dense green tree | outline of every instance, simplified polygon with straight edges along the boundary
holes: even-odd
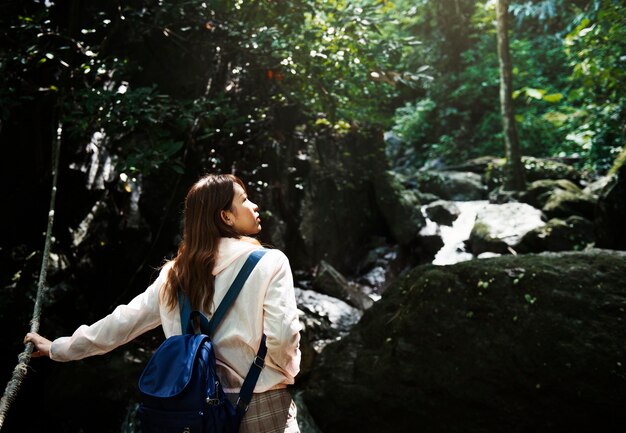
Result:
[[[106,135],[106,145],[119,160],[121,169],[145,174],[167,161],[170,168],[182,171],[184,156],[197,145],[204,149],[206,160],[216,167],[229,170],[232,161],[246,159],[241,152],[256,142],[269,143],[276,113],[287,107],[305,115],[302,122],[312,128],[318,125],[347,129],[353,121],[384,125],[392,108],[387,102],[396,90],[375,71],[393,70],[398,45],[380,35],[377,28],[385,18],[384,5],[376,2],[315,1],[251,2],[232,1],[210,2],[192,1],[156,2],[146,1],[114,6],[106,2],[71,2],[47,5],[34,3],[7,6],[0,22],[7,44],[0,54],[2,75],[0,98],[3,123],[10,122],[12,113],[21,106],[45,99],[54,101],[56,118],[69,125],[77,142],[88,140],[95,131]],[[242,143],[240,152],[229,146]]]
[[[619,92],[623,72],[623,22],[626,9],[619,1],[550,0],[512,1],[510,9],[514,19],[511,34],[510,46],[513,65],[513,95],[521,149],[525,155],[570,158],[591,171],[604,171],[623,144],[623,92]],[[413,49],[428,65],[427,72],[432,79],[421,83],[421,91],[412,92],[415,97],[396,113],[394,130],[406,143],[416,165],[438,156],[451,163],[486,154],[500,155],[502,137],[498,104],[498,64],[495,29],[495,1],[473,1],[463,8],[464,2],[452,3],[444,12],[433,2],[420,2],[412,6],[413,14],[406,14],[404,28],[412,30],[421,43]],[[460,62],[453,67],[446,63],[446,47],[460,47],[454,40],[455,35],[447,34],[429,22],[436,16],[447,17],[448,26],[456,15],[454,27],[460,30],[465,42],[460,52],[455,57]]]
[[[568,128],[568,138],[577,145],[580,153],[584,155],[591,168],[607,169],[626,143],[626,60],[626,29],[624,22],[626,15],[626,8],[623,1],[605,0],[601,1],[597,0],[589,3],[579,14],[574,21],[574,26],[565,38],[565,49],[572,69],[571,82],[564,119],[564,126]]]

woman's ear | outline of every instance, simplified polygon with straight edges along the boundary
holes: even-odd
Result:
[[[233,223],[231,218],[229,214],[230,214],[230,212],[225,210],[221,210],[220,213],[220,217],[225,224],[229,226],[232,226]]]

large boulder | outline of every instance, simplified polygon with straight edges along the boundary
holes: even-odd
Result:
[[[620,432],[626,424],[626,330],[624,314],[626,299],[622,278],[626,272],[626,253],[601,250],[582,252],[550,253],[500,257],[442,267],[427,265],[416,268],[387,290],[382,300],[369,309],[347,337],[326,347],[305,391],[305,401],[316,422],[325,433],[352,431],[381,433],[422,431],[455,433],[494,432]]]
[[[577,184],[581,182],[581,175],[578,170],[566,163],[552,159],[547,159],[525,156],[521,158],[524,168],[525,178],[527,182],[531,182],[544,179],[566,179]],[[505,169],[506,161],[503,157],[491,162],[487,167],[484,174],[486,183],[490,189],[504,184]]]
[[[487,204],[477,212],[474,226],[466,243],[472,253],[478,255],[485,252],[506,253],[517,245],[526,233],[544,225],[541,211],[525,203],[506,203],[502,204]]]
[[[325,260],[342,272],[354,269],[367,253],[370,239],[375,236],[388,236],[388,226],[380,211],[374,189],[374,182],[385,175],[384,143],[381,136],[374,132],[360,131],[341,136],[319,134],[310,147],[310,171],[304,186],[304,197],[301,209],[299,232],[302,236],[304,256],[301,267],[313,267],[321,260]]]
[[[475,158],[465,161],[455,165],[449,166],[446,168],[449,170],[467,172],[471,172],[483,175],[494,165],[503,164],[505,160],[502,158],[488,155]]]
[[[579,216],[574,215],[564,219],[552,218],[544,225],[536,228],[525,234],[519,243],[516,249],[521,253],[551,251],[581,250],[594,243],[595,239],[594,232],[594,226],[592,222]]]
[[[404,245],[411,244],[418,238],[420,230],[424,224],[424,219],[421,213],[420,206],[420,198],[415,190],[405,187],[402,176],[392,171],[387,171],[376,178],[374,183],[377,205],[385,219],[392,235],[397,242]]]
[[[596,211],[596,227],[598,242],[598,246],[622,250],[626,249],[626,165],[623,157],[620,161],[622,165],[616,165],[610,174],[606,184],[600,194]],[[626,150],[621,154],[626,156]]]
[[[549,196],[541,210],[550,218],[566,218],[572,215],[577,215],[586,218],[593,219],[595,209],[597,200],[593,197],[582,192],[578,193],[559,189],[555,189]]]
[[[471,172],[443,171],[419,171],[415,176],[414,181],[420,191],[433,194],[445,200],[455,200],[460,201],[481,200],[487,197],[487,191],[486,187],[483,183],[481,175]]]
[[[365,310],[373,305],[373,300],[366,294],[361,291],[360,286],[349,281],[338,271],[327,262],[321,261],[317,269],[316,275],[312,282],[312,288],[318,292],[341,300],[361,310]]]
[[[581,194],[582,190],[574,183],[566,179],[542,179],[530,183],[525,190],[519,196],[519,201],[529,204],[534,207],[541,209],[546,204],[552,193],[556,190],[561,190],[573,193],[574,194]]]
[[[362,315],[361,311],[338,299],[311,290],[296,288],[295,292],[297,305],[300,312],[300,322],[302,326],[300,347],[302,355],[300,379],[308,374],[315,362],[316,357],[326,345],[346,335],[351,328],[358,322]]]
[[[572,182],[566,179],[542,179],[530,183],[525,191],[519,194],[519,200],[530,205],[540,209],[550,218],[559,218],[563,219],[573,215],[577,215],[589,219],[593,219],[595,209],[597,200],[595,196],[580,188]]]
[[[395,245],[388,245],[382,238],[379,245],[371,250],[363,261],[359,266],[357,274],[357,281],[361,286],[363,291],[373,299],[378,300],[383,292],[400,271],[399,267],[397,263],[399,246]]]

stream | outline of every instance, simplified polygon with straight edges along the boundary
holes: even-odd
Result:
[[[473,254],[466,251],[464,243],[469,237],[476,218],[477,212],[486,206],[490,202],[487,200],[478,200],[476,201],[455,201],[454,203],[458,208],[460,213],[451,226],[443,225],[439,225],[427,217],[425,210],[426,206],[422,206],[422,213],[426,221],[425,227],[421,230],[420,234],[428,236],[438,234],[441,238],[444,245],[436,254],[432,263],[436,265],[449,265],[475,258]]]

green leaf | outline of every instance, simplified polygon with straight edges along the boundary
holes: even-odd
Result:
[[[528,88],[526,88],[526,95],[535,99],[542,99],[544,94],[546,93],[546,91],[542,89]]]
[[[171,142],[167,142],[162,145],[162,150],[164,154],[168,157],[174,154],[178,151],[183,147],[183,141],[169,141]]]
[[[560,112],[549,112],[543,115],[543,117],[549,122],[558,127],[563,125],[568,119],[569,116],[564,113]]]
[[[561,93],[554,93],[552,94],[544,95],[542,99],[548,102],[554,103],[558,102],[563,98],[563,94]]]
[[[533,304],[537,301],[537,298],[532,296],[529,294],[525,294],[524,297],[526,301],[527,302],[532,305]]]

